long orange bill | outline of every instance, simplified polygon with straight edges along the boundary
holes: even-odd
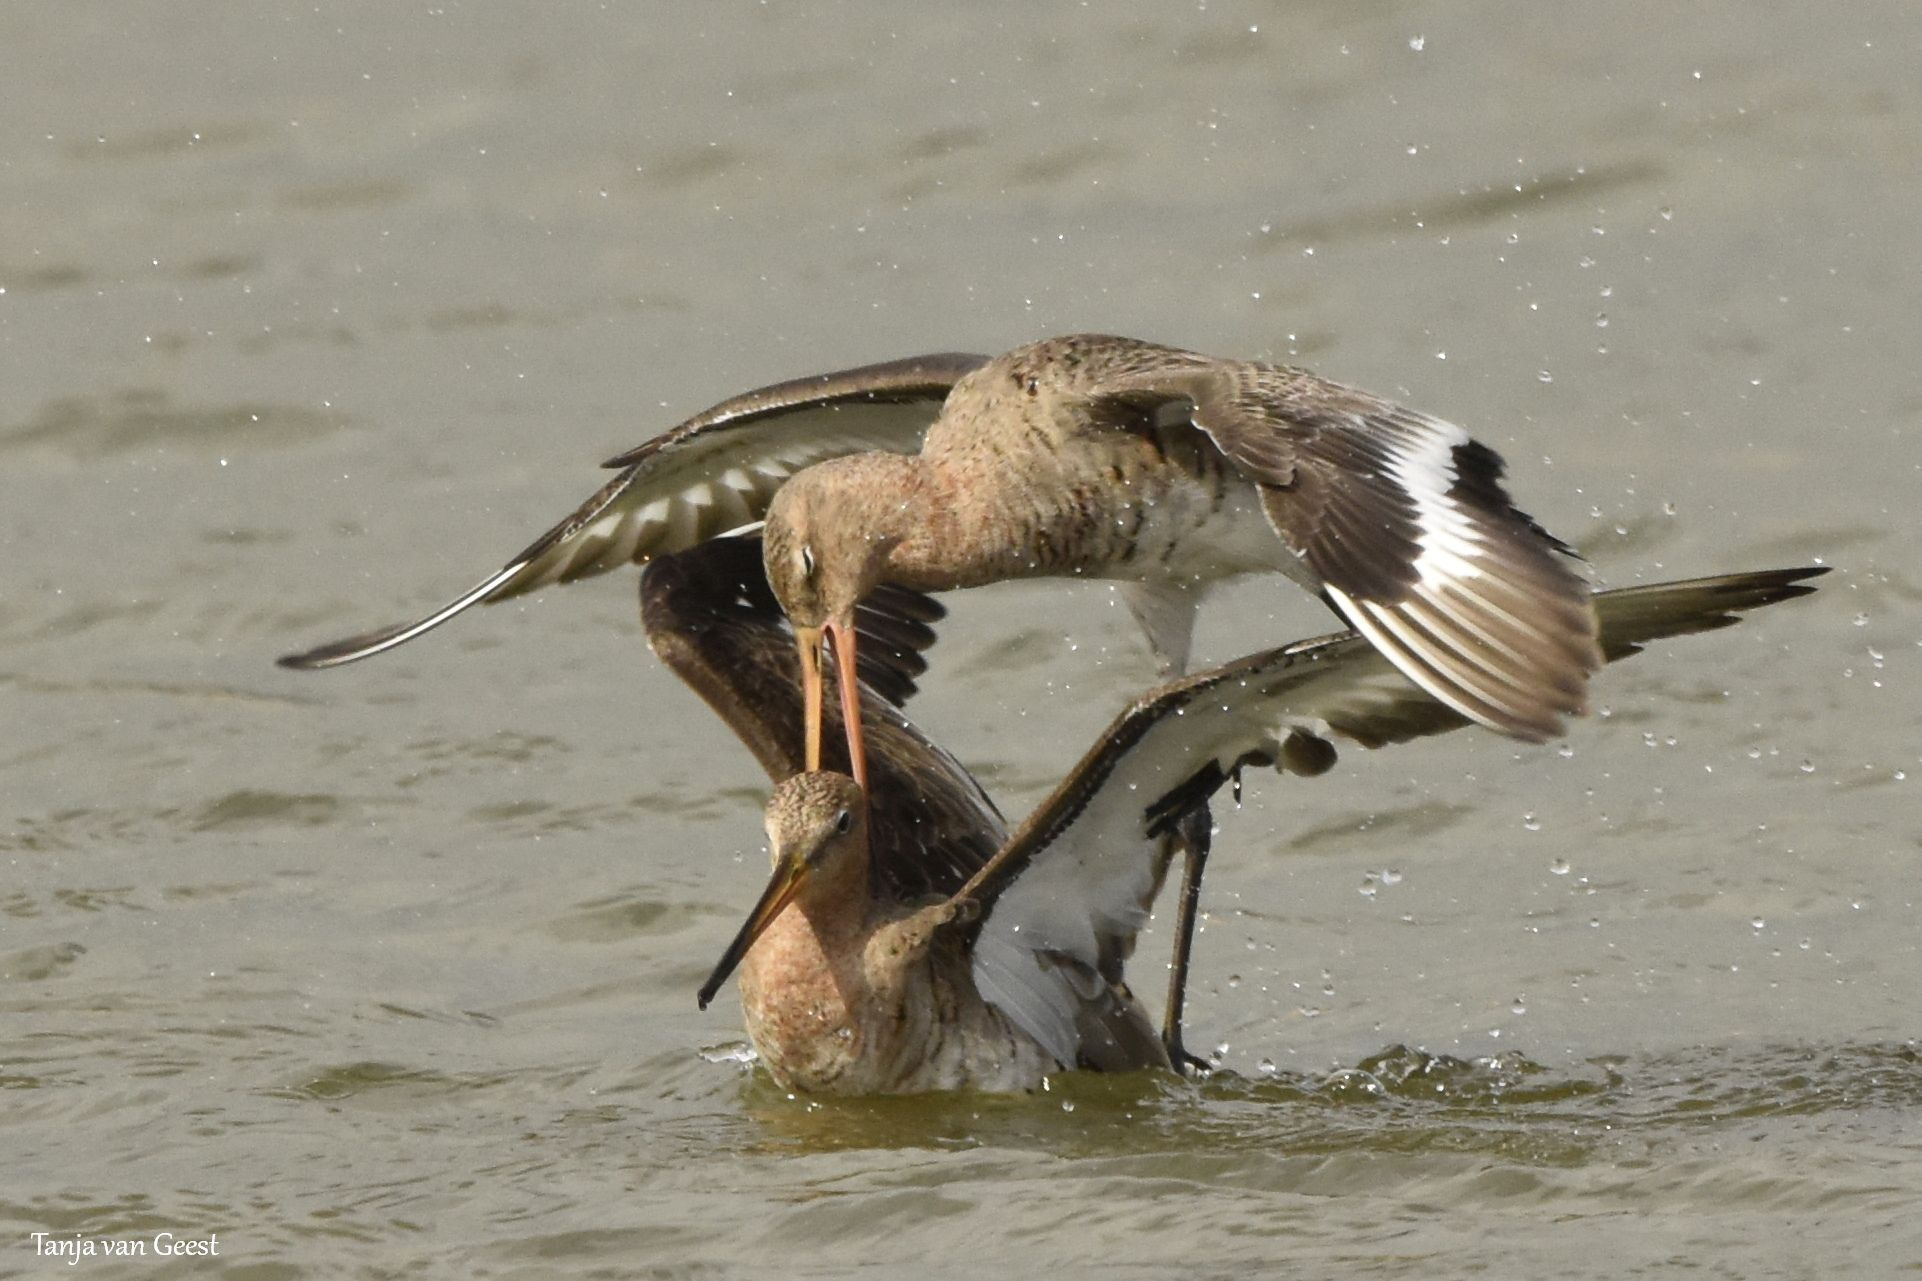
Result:
[[[827,635],[833,644],[837,665],[837,680],[852,776],[865,794],[868,786],[856,660],[856,633],[851,621],[831,620],[826,625]]]
[[[804,703],[805,745],[805,768],[810,772],[820,770],[823,708],[823,686],[821,668],[822,629],[795,627],[800,656]]]
[[[720,988],[737,967],[756,941],[799,891],[808,874],[808,864],[803,860],[784,860],[777,868],[761,897],[698,994],[699,1009],[705,1010]]]

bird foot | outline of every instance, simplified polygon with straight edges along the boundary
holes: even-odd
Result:
[[[1205,1079],[1213,1075],[1217,1069],[1216,1065],[1187,1051],[1183,1043],[1177,1039],[1165,1046],[1171,1064],[1177,1072],[1185,1078],[1198,1079]]]

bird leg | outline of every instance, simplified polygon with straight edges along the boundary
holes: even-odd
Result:
[[[1211,847],[1212,814],[1205,801],[1187,813],[1164,838],[1180,848],[1184,856],[1183,880],[1179,900],[1163,1025],[1162,1037],[1171,1065],[1184,1074],[1207,1074],[1214,1066],[1186,1051],[1181,1037],[1187,978],[1196,924],[1202,872]]]

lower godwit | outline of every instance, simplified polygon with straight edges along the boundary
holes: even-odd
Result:
[[[842,773],[804,772],[794,645],[770,594],[747,564],[752,542],[733,549],[719,543],[654,563],[643,578],[643,618],[653,647],[735,730],[778,784],[765,818],[774,870],[765,892],[699,994],[705,1008],[738,963],[747,1029],[771,1075],[791,1090],[846,1094],[964,1088],[1027,1090],[1065,1067],[1130,1070],[1175,1063],[1121,972],[1169,867],[1166,834],[1251,764],[1311,775],[1332,766],[1338,741],[1371,748],[1462,727],[1471,722],[1408,681],[1355,632],[1270,650],[1161,687],[1131,704],[1050,795],[1012,834],[968,773],[917,732],[897,710],[929,635],[901,627],[926,621],[905,593],[854,621],[868,637],[855,687],[870,728],[871,796]],[[1739,612],[1808,593],[1807,569],[1734,575],[1596,594],[1600,651],[1611,661],[1656,639],[1730,625]],[[1170,1017],[1178,1015],[1185,954],[1171,977]]]

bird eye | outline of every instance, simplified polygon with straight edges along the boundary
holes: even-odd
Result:
[[[799,559],[803,576],[809,579],[814,577],[816,570],[816,562],[810,546],[803,544],[798,551]]]
[[[835,824],[836,832],[843,835],[847,834],[851,829],[851,814],[849,810],[843,809],[837,815]]]

